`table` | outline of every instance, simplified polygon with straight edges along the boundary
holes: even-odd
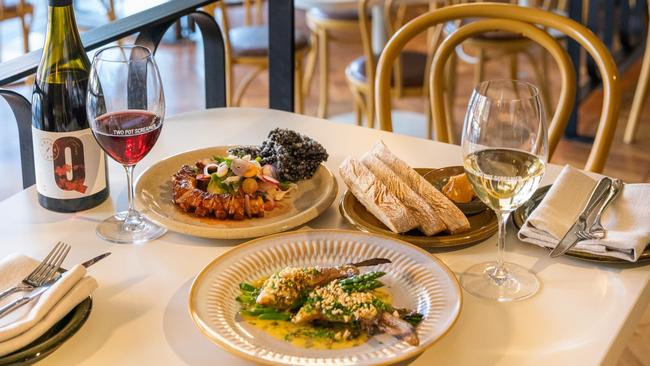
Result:
[[[109,244],[99,239],[94,231],[98,222],[126,205],[125,177],[122,167],[110,162],[111,199],[94,209],[74,214],[60,214],[44,210],[38,205],[34,186],[0,202],[1,257],[17,251],[37,257],[43,257],[57,240],[67,241],[73,247],[65,265],[78,263],[105,251],[112,251],[113,255],[88,270],[101,284],[94,294],[93,310],[85,326],[57,351],[43,361],[42,365],[204,365],[213,364],[235,366],[251,364],[222,350],[205,339],[194,326],[188,312],[188,292],[195,275],[213,259],[241,241],[207,240],[169,233],[158,240],[138,246]],[[550,259],[546,251],[532,245],[515,243],[516,238],[511,235],[506,255],[507,259],[532,269],[542,281],[542,290],[531,299],[511,304],[492,303],[464,294],[464,305],[458,322],[447,335],[414,362],[413,366],[498,364],[503,365],[590,365],[615,363],[650,299],[650,271],[647,267],[601,266],[568,258]],[[359,156],[382,138],[394,152],[416,167],[454,166],[461,162],[460,147],[359,127],[332,123],[321,119],[272,110],[243,108],[238,109],[216,109],[174,116],[166,121],[159,142],[136,170],[136,174],[161,158],[191,149],[228,144],[256,144],[262,141],[270,129],[280,126],[302,132],[319,140],[331,154],[327,164],[333,172],[347,155]],[[473,264],[494,259],[496,238],[492,238],[478,245],[455,251],[442,251],[435,254],[457,274]],[[308,228],[350,228],[333,205],[320,217],[308,223]],[[550,165],[543,184],[551,183],[562,167]],[[345,189],[340,179],[340,195]]]

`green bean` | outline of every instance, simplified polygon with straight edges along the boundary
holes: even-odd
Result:
[[[265,320],[288,320],[290,319],[290,315],[285,313],[281,313],[275,312],[277,313],[264,313],[258,316],[258,319]]]
[[[410,314],[403,316],[403,320],[404,320],[415,326],[421,322],[423,318],[423,314],[417,313],[412,313],[414,314]]]
[[[378,271],[374,272],[370,272],[363,274],[340,280],[339,283],[345,292],[363,292],[372,290],[383,286],[383,283],[377,280],[379,278],[386,274],[385,272]]]
[[[236,297],[236,301],[241,302],[239,303],[251,305],[255,304],[256,300],[256,298],[248,295],[242,294]]]
[[[246,314],[250,315],[255,316],[267,313],[277,313],[277,311],[273,309],[269,308],[261,307],[254,307],[244,311]]]
[[[248,283],[244,282],[241,282],[239,286],[242,291],[247,292],[255,292],[259,290],[254,286]]]

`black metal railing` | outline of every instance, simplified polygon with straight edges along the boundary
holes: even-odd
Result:
[[[199,27],[203,41],[204,60],[205,100],[206,108],[226,107],[226,97],[225,52],[223,36],[220,28],[212,16],[198,9],[217,0],[173,0],[166,3],[85,32],[81,36],[86,51],[92,50],[132,35],[137,35],[135,44],[146,46],[155,52],[164,34],[179,19],[187,15]],[[294,100],[293,6],[293,0],[274,0],[269,2],[269,68],[270,78],[269,107],[293,112]],[[31,132],[31,103],[21,95],[8,89],[0,89],[0,94],[8,103],[17,122],[20,147],[23,187],[29,187],[35,183],[33,144]],[[20,80],[35,73],[43,51],[39,49],[23,56],[0,64],[0,87]]]

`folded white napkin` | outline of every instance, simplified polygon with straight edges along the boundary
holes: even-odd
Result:
[[[633,262],[638,259],[650,242],[650,184],[625,184],[623,189],[602,215],[602,223],[608,233],[604,239],[580,241],[574,248],[600,255],[618,258]],[[597,180],[569,166],[565,166],[558,178],[539,205],[530,215],[518,234],[520,240],[553,249],[568,231],[575,221],[586,204],[592,191],[595,187]]]
[[[80,265],[76,265],[62,275],[60,279],[38,298],[27,304],[0,318],[0,357],[11,353],[31,343],[43,334],[92,293],[97,286],[97,282],[94,278],[86,276],[86,269]],[[0,260],[0,289],[8,288],[17,284],[41,262],[23,255],[12,255]],[[28,292],[19,292],[11,295],[4,299],[0,300],[0,307],[18,298],[28,295]]]

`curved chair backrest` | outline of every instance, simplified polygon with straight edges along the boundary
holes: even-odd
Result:
[[[11,90],[5,89],[0,89],[0,97],[4,98],[13,112],[18,128],[18,135],[20,150],[22,177],[23,189],[35,184],[35,173],[33,149],[32,130],[31,103],[23,96]]]
[[[562,86],[559,102],[549,128],[549,150],[552,155],[560,140],[567,123],[575,98],[576,88],[574,75],[575,71],[568,59],[566,52],[554,39],[534,25],[556,29],[579,43],[595,60],[603,79],[603,104],[597,133],[585,169],[590,171],[601,172],[604,167],[616,127],[620,102],[620,88],[617,69],[613,59],[607,48],[592,32],[582,25],[566,17],[539,9],[503,4],[474,3],[446,7],[424,14],[412,20],[397,32],[387,44],[378,62],[375,92],[377,103],[377,113],[381,129],[392,131],[390,89],[390,71],[395,60],[406,44],[417,35],[430,28],[446,22],[466,18],[485,18],[486,20],[474,22],[461,27],[445,39],[435,54],[430,76],[430,95],[433,113],[435,139],[444,142],[453,142],[453,132],[445,114],[442,76],[445,62],[457,44],[476,34],[492,30],[503,30],[522,34],[538,43],[549,51],[560,67]]]

